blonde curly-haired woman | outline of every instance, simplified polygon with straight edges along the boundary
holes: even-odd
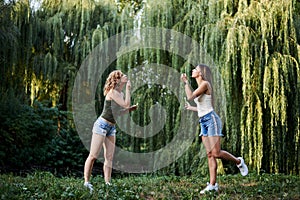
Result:
[[[104,92],[105,100],[103,109],[102,113],[94,123],[89,155],[85,161],[84,172],[84,186],[88,188],[92,193],[93,187],[90,182],[90,178],[94,162],[97,158],[103,146],[104,152],[104,163],[103,168],[105,183],[108,185],[112,184],[110,182],[111,178],[113,157],[115,148],[116,134],[116,126],[115,115],[126,113],[136,109],[136,106],[130,106],[131,103],[130,98],[131,98],[130,93],[131,84],[126,75],[119,70],[115,70],[110,73],[106,81],[104,88]],[[126,84],[126,88],[125,97],[122,91]]]

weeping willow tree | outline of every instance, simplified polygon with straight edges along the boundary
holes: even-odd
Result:
[[[1,75],[2,75],[0,80],[1,85],[8,87],[9,82],[6,78],[9,73],[10,69],[8,67],[13,65],[12,60],[13,60],[13,56],[12,55],[14,47],[18,42],[18,38],[20,33],[18,29],[14,23],[10,20],[6,20],[6,19],[10,19],[10,15],[13,10],[13,3],[7,4],[6,5],[4,1],[1,1],[0,4],[0,45],[6,48],[1,48],[0,53],[0,63],[2,67],[1,68]]]
[[[62,0],[41,0],[41,7],[34,11],[30,6],[30,1],[25,0],[14,3],[10,10],[0,13],[0,43],[8,47],[0,50],[1,76],[2,92],[9,86],[17,93],[22,93],[30,99],[31,103],[35,100],[50,100],[52,105],[63,104],[66,110],[70,108],[72,86],[78,69],[88,55],[102,42],[118,33],[133,29],[137,30],[144,27],[158,27],[171,29],[187,35],[199,43],[212,59],[216,70],[215,82],[216,96],[216,109],[221,116],[224,123],[225,142],[223,147],[236,155],[242,155],[252,170],[258,171],[292,173],[299,174],[300,100],[299,82],[300,74],[299,64],[300,52],[300,16],[298,12],[300,4],[297,0],[280,1],[228,0],[223,1],[209,0],[124,1]],[[173,139],[180,122],[180,103],[167,89],[158,85],[144,86],[132,95],[133,102],[142,102],[139,106],[139,111],[132,114],[132,118],[142,127],[150,122],[150,109],[157,101],[167,109],[166,123],[159,136],[143,139],[132,137],[120,132],[117,143],[125,149],[136,152],[149,152],[161,148]],[[192,68],[191,61],[175,54],[191,44],[186,43],[182,44],[174,38],[169,42],[170,35],[163,35],[158,31],[157,36],[149,39],[154,41],[158,38],[166,45],[171,45],[175,53],[171,53],[160,49],[136,49],[122,55],[122,47],[126,47],[128,41],[135,41],[137,38],[124,38],[115,41],[114,45],[120,49],[117,59],[103,75],[104,78],[112,69],[120,69],[126,73],[136,67],[152,63],[170,66],[180,72],[189,73]],[[205,167],[199,138],[195,136],[195,141],[184,155],[170,166],[162,170],[162,172],[183,174],[196,171],[205,174]],[[85,81],[79,86],[85,95],[91,95],[90,86],[95,84],[92,79],[95,69],[92,61],[85,72],[79,75]],[[96,92],[96,107],[100,112],[103,100],[102,89],[105,79],[103,78]],[[202,58],[202,53],[195,51],[185,51],[187,58],[197,57]],[[166,82],[174,81],[172,77],[166,76]],[[109,58],[108,46],[103,49]],[[193,128],[187,128],[186,132],[193,132]],[[185,120],[198,120],[191,117]],[[72,97],[80,100],[82,96]],[[3,20],[6,16],[11,20]],[[0,9],[5,5],[1,2]],[[192,87],[197,86],[192,81]],[[4,32],[9,29],[9,33]]]
[[[148,2],[144,13],[143,24],[150,26],[170,28],[180,31],[198,41],[214,59],[220,70],[225,93],[224,96],[227,107],[223,108],[225,124],[224,130],[225,136],[225,148],[236,154],[244,156],[251,167],[258,172],[262,170],[270,172],[299,173],[299,39],[299,15],[296,11],[300,4],[295,1],[237,1],[215,1],[211,0],[195,2],[180,0],[176,1],[166,1],[158,4],[154,1]],[[175,57],[171,60],[172,66],[182,71],[185,65]]]
[[[299,173],[299,108],[299,100],[299,67],[298,46],[296,36],[296,32],[293,20],[294,6],[293,1],[288,1],[282,2],[276,1],[268,2],[264,1],[260,2],[252,1],[250,3],[246,1],[239,1],[237,11],[234,15],[234,19],[230,17],[231,13],[221,12],[221,19],[226,19],[219,22],[224,26],[226,25],[227,36],[223,46],[224,53],[221,57],[225,67],[224,74],[225,85],[229,87],[225,90],[234,92],[228,98],[229,106],[232,102],[232,108],[227,113],[227,130],[233,130],[229,127],[232,123],[235,115],[240,116],[239,124],[237,129],[240,133],[238,139],[241,139],[241,152],[246,158],[249,164],[258,171],[262,169],[270,172]],[[238,104],[242,105],[240,109],[236,110]],[[236,94],[238,101],[234,100]],[[241,85],[237,83],[241,81]],[[239,112],[231,112],[235,110]]]
[[[69,108],[70,96],[66,95],[72,91],[71,84],[81,63],[96,45],[108,37],[117,33],[121,29],[116,6],[108,1],[99,3],[87,0],[85,1],[41,1],[40,7],[36,10],[32,9],[28,0],[18,1],[12,7],[10,20],[15,28],[6,36],[11,38],[14,33],[16,40],[10,40],[10,42],[16,41],[14,45],[5,45],[11,47],[11,53],[5,52],[4,53],[9,62],[5,63],[5,69],[7,74],[12,74],[14,80],[11,87],[17,88],[16,93],[26,92],[25,96],[29,97],[32,103],[36,100],[50,100],[52,105],[63,104],[66,110]],[[10,49],[6,47],[6,52]],[[20,31],[20,35],[16,34]]]

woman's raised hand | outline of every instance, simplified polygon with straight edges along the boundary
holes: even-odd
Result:
[[[185,83],[188,81],[187,78],[186,74],[184,73],[182,74],[181,75],[181,80]]]
[[[131,84],[130,80],[128,80],[126,85],[126,89],[130,90],[131,88]]]

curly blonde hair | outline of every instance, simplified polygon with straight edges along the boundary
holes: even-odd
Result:
[[[120,80],[123,75],[123,73],[119,70],[115,70],[111,72],[108,77],[104,86],[104,96],[106,96],[108,92],[112,89],[116,88],[116,87],[120,82]]]

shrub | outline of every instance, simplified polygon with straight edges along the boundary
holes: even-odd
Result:
[[[3,97],[0,100],[0,121],[1,125],[0,130],[0,139],[1,143],[0,148],[0,165],[3,170],[23,170],[42,167],[45,167],[64,172],[67,169],[77,167],[82,167],[83,163],[83,154],[87,152],[81,142],[70,117],[71,113],[59,110],[59,107],[46,107],[47,103],[43,103],[36,101],[33,106],[21,104],[16,98],[10,97],[11,98]]]

